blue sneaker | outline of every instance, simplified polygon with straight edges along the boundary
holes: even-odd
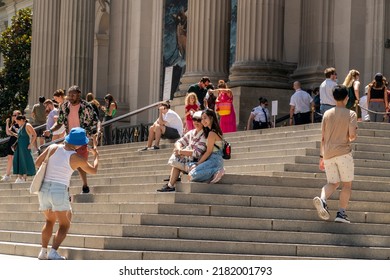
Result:
[[[341,212],[337,212],[337,215],[335,219],[335,222],[346,223],[350,223],[350,221],[348,217],[345,213],[343,215]]]
[[[316,196],[313,200],[313,203],[316,209],[317,209],[318,215],[321,219],[325,220],[329,220],[330,216],[327,205],[321,198],[317,197]]]

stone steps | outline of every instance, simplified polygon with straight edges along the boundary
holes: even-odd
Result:
[[[177,193],[157,193],[156,189],[163,185],[162,179],[168,178],[170,167],[166,164],[174,144],[163,141],[159,151],[137,152],[146,143],[134,143],[100,147],[101,162],[98,174],[88,177],[92,194],[80,195],[81,181],[76,173],[72,178],[70,190],[72,196],[73,220],[69,235],[60,250],[71,259],[296,259],[388,259],[390,255],[390,200],[387,170],[390,165],[390,148],[386,147],[390,136],[390,124],[359,123],[359,139],[353,144],[355,161],[356,176],[348,214],[353,223],[346,225],[332,222],[338,207],[338,191],[328,201],[332,221],[327,222],[319,220],[311,199],[319,194],[321,187],[326,183],[325,174],[318,170],[318,161],[320,137],[320,124],[233,133],[224,136],[233,146],[233,158],[225,162],[226,174],[218,184],[189,183],[185,175],[177,186]],[[28,193],[31,177],[27,183],[0,183],[0,253],[36,257],[39,251],[40,233],[44,219],[38,208],[37,196]],[[0,160],[0,167],[5,166],[5,160]]]
[[[309,252],[312,257],[329,257],[329,252],[331,252],[332,258],[350,258],[369,259],[379,259],[387,256],[390,249],[380,245],[370,247],[360,246],[361,242],[370,243],[371,236],[360,236],[338,235],[336,241],[332,234],[319,233],[318,235],[334,244],[324,244],[320,245],[314,244],[300,244],[288,242],[282,243],[277,239],[275,243],[269,242],[229,241],[220,240],[216,241],[212,240],[196,240],[183,238],[179,239],[165,238],[156,238],[91,236],[87,237],[83,236],[70,234],[64,242],[61,252],[65,251],[66,256],[66,247],[73,248],[72,244],[84,245],[85,249],[104,250],[118,250],[143,251],[178,252],[194,253],[254,255],[252,256],[267,255],[291,257],[307,256]],[[38,243],[40,239],[40,233],[30,232],[27,235],[19,232],[0,232],[0,237],[4,236],[2,243]],[[264,237],[264,239],[274,239],[275,233],[273,232]],[[240,230],[240,239],[246,239],[244,231]],[[212,232],[217,237],[223,233],[217,230]],[[193,229],[181,233],[191,235]],[[316,234],[307,236],[309,241],[313,239]],[[289,239],[289,233],[285,232],[285,238]],[[295,235],[290,232],[293,240]],[[262,234],[257,237],[261,240]],[[375,241],[371,244],[376,244]]]

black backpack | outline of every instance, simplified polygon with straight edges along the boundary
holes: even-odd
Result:
[[[223,156],[222,154],[223,159],[227,160],[231,158],[231,144],[222,138],[223,142],[223,148],[222,146]],[[220,150],[222,149],[217,145],[215,144],[213,145],[216,147]]]
[[[231,147],[230,143],[225,140],[224,139],[223,146],[223,155],[222,157],[227,160],[231,158]]]

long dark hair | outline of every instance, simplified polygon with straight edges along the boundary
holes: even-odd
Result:
[[[210,131],[213,131],[221,137],[222,137],[223,133],[221,129],[219,124],[218,119],[215,112],[214,111],[210,109],[207,109],[203,111],[202,114],[205,114],[210,118],[212,122],[211,129],[208,127],[204,126],[203,130],[204,130],[205,137],[207,138]]]
[[[109,101],[107,105],[106,106],[107,110],[110,106],[112,102],[113,103],[115,104],[115,108],[117,109],[117,103],[114,99],[114,98],[111,94],[107,94],[104,99]]]

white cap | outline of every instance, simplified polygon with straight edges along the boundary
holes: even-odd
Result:
[[[194,118],[196,118],[201,119],[202,111],[197,111],[191,116]]]

